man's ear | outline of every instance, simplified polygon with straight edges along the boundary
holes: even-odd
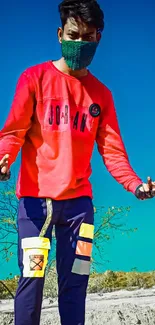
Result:
[[[60,26],[57,31],[58,38],[60,45],[62,42],[63,34],[63,30]]]
[[[99,43],[102,37],[102,36],[101,32],[97,32],[97,42]]]

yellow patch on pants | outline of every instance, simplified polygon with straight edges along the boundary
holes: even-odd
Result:
[[[94,225],[91,225],[86,223],[82,223],[80,229],[79,236],[82,237],[86,238],[93,239],[94,235]]]

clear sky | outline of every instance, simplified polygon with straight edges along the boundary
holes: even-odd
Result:
[[[110,88],[113,94],[121,131],[132,166],[140,177],[145,181],[149,174],[155,181],[155,159],[154,136],[155,104],[155,9],[155,0],[119,0],[98,0],[105,13],[105,30],[95,58],[90,68],[91,72]],[[10,108],[17,80],[22,71],[28,67],[52,59],[58,59],[61,55],[61,50],[57,38],[57,28],[60,24],[57,8],[59,1],[55,0],[34,1],[26,0],[15,2],[7,0],[1,4],[0,17],[0,28],[1,32],[0,39],[0,69],[1,73],[0,84],[0,111],[1,115],[0,122],[0,128],[2,127]],[[128,227],[138,227],[138,232],[130,236],[130,238],[119,235],[106,247],[106,257],[112,262],[106,267],[116,270],[129,270],[135,266],[142,271],[155,269],[155,200],[150,200],[146,202],[140,202],[131,194],[126,192],[107,172],[96,149],[92,159],[93,174],[91,179],[93,185],[95,205],[114,206],[131,206],[131,211],[128,218]],[[14,167],[18,168],[18,162]]]

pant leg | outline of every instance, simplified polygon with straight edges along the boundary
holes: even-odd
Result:
[[[15,299],[15,325],[39,325],[42,301],[44,281],[44,277],[40,278],[35,278],[23,277],[23,251],[21,247],[21,242],[23,238],[38,237],[47,217],[47,211],[48,211],[46,199],[43,199],[28,197],[20,199],[19,203],[18,216],[18,262],[21,274]],[[51,223],[44,237],[51,239],[52,229],[52,223]]]
[[[56,253],[58,277],[59,297],[59,311],[62,325],[84,325],[85,321],[85,307],[86,293],[90,270],[90,263],[92,247],[92,243],[94,230],[94,211],[91,198],[86,197],[82,197],[77,199],[67,200],[64,206],[61,218],[56,226],[57,251]]]

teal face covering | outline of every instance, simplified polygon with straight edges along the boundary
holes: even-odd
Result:
[[[64,58],[69,68],[70,68],[73,70],[80,70],[89,66],[92,61],[96,51],[98,44],[97,42],[77,41],[70,41],[62,40],[62,55]]]

